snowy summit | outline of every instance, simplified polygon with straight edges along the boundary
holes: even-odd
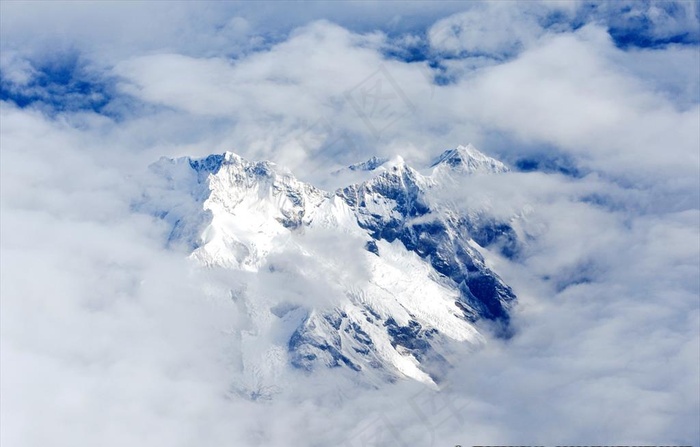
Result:
[[[162,159],[151,169],[167,182],[167,192],[158,199],[149,196],[143,204],[171,225],[170,243],[191,247],[191,257],[203,265],[265,275],[269,281],[322,283],[329,307],[303,296],[307,291],[271,297],[249,288],[236,296],[248,310],[256,334],[275,332],[281,335],[267,346],[267,355],[255,354],[244,360],[262,376],[256,380],[273,382],[274,372],[288,364],[307,371],[320,367],[341,367],[354,371],[372,383],[404,376],[433,385],[449,365],[444,345],[449,340],[479,345],[484,339],[472,323],[484,317],[508,327],[508,311],[516,298],[512,291],[485,263],[478,241],[485,224],[448,207],[431,194],[443,168],[466,174],[497,174],[508,171],[504,164],[480,153],[471,146],[463,146],[444,152],[428,178],[406,164],[400,155],[389,160],[374,158],[349,168],[372,171],[373,178],[329,193],[296,179],[290,172],[270,162],[250,162],[231,152],[199,159]],[[166,199],[170,193],[191,199],[187,205]],[[511,237],[506,224],[502,235]]]

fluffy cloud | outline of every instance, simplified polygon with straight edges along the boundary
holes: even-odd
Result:
[[[603,28],[589,26],[572,33],[549,34],[515,60],[497,66],[480,68],[445,86],[433,86],[429,67],[424,64],[383,60],[377,51],[382,35],[354,35],[336,25],[320,22],[302,29],[268,51],[237,61],[169,55],[146,56],[126,61],[116,66],[116,73],[127,79],[124,90],[146,101],[173,107],[197,115],[227,117],[236,128],[230,145],[252,157],[267,157],[295,168],[328,151],[347,162],[370,156],[377,151],[386,156],[398,152],[425,162],[426,150],[436,152],[466,137],[480,143],[494,130],[513,135],[521,141],[534,141],[562,148],[595,163],[595,168],[620,175],[634,163],[633,171],[653,176],[656,170],[692,169],[697,163],[697,122],[700,116],[697,101],[687,102],[687,95],[676,105],[671,96],[678,97],[678,89],[697,89],[684,81],[692,77],[693,67],[683,67],[674,79],[661,75],[651,89],[649,73],[622,71],[620,65],[640,67],[638,60],[654,59],[651,49],[630,55],[617,48]],[[670,49],[669,61],[696,57],[693,51]],[[293,62],[304,59],[303,66]]]
[[[452,56],[469,55],[484,55],[489,57],[504,58],[514,54],[531,43],[544,33],[544,29],[538,22],[538,15],[543,15],[541,11],[537,14],[524,8],[496,2],[475,4],[473,8],[463,13],[455,14],[439,21],[432,26],[427,34],[431,48],[440,53]]]
[[[9,445],[82,444],[117,445],[309,445],[332,444],[365,445],[380,436],[384,445],[410,440],[427,445],[505,443],[698,444],[700,318],[697,305],[700,234],[698,52],[692,38],[697,27],[696,3],[634,5],[624,13],[581,13],[585,8],[569,3],[511,7],[505,4],[454,6],[344,4],[337,9],[318,5],[294,15],[285,7],[267,14],[247,4],[167,5],[49,5],[38,12],[34,4],[2,3],[1,197],[2,291],[2,442]],[[167,227],[132,210],[143,183],[145,166],[161,156],[200,155],[231,149],[251,158],[270,158],[322,186],[335,167],[375,155],[401,154],[418,166],[445,148],[469,141],[510,161],[526,158],[567,156],[581,173],[577,178],[536,172],[464,179],[449,195],[454,202],[511,218],[525,245],[515,262],[487,253],[488,260],[520,296],[513,319],[517,334],[508,341],[493,339],[477,353],[456,346],[450,387],[439,394],[405,381],[376,390],[357,387],[350,376],[333,370],[309,377],[291,370],[283,374],[284,390],[270,402],[251,402],[239,393],[254,380],[242,366],[239,338],[246,327],[245,314],[229,296],[252,278],[232,272],[196,269],[181,251],[165,249]],[[691,40],[636,49],[621,45],[613,30],[638,29],[630,16],[648,18],[644,35],[667,40],[684,32]],[[81,58],[61,88],[42,90],[48,53],[66,51]],[[425,45],[425,54],[413,61],[387,56],[387,47]],[[82,96],[103,91],[108,104],[97,111]],[[23,109],[11,100],[31,88],[38,100]],[[77,108],[55,108],[63,90],[73,92]]]

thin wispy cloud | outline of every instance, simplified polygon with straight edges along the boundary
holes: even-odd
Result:
[[[307,9],[284,4],[220,3],[3,3],[0,8],[1,295],[1,443],[9,445],[352,445],[478,445],[514,444],[697,445],[700,441],[700,149],[699,13],[696,2],[389,3],[309,3]],[[187,258],[187,248],[168,245],[169,225],[141,209],[145,192],[186,209],[194,199],[162,184],[147,167],[162,157],[201,156],[230,150],[252,160],[271,159],[305,181],[332,191],[346,177],[331,174],[344,166],[376,157],[401,157],[427,174],[430,162],[445,149],[469,142],[511,165],[512,173],[458,178],[438,196],[464,210],[479,210],[511,224],[519,240],[517,257],[485,250],[486,261],[519,296],[512,314],[513,338],[496,338],[486,322],[477,323],[488,340],[481,349],[455,343],[443,393],[406,380],[376,388],[358,383],[350,372],[282,370],[268,385],[276,387],[273,399],[251,401],[244,391],[260,385],[245,367],[246,349],[258,349],[242,340],[251,323],[231,291],[267,295],[284,289],[284,301],[328,304],[333,284],[221,269],[203,269]],[[332,235],[317,234],[306,247],[332,258]],[[322,268],[287,255],[275,260],[291,270]],[[339,261],[351,264],[355,246],[348,242]],[[346,273],[361,278],[366,273],[360,265]],[[272,341],[260,338],[259,350]]]

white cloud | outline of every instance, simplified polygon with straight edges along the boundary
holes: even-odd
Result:
[[[460,14],[455,14],[436,23],[429,29],[428,36],[431,48],[438,52],[449,55],[458,56],[464,54],[486,55],[501,58],[518,52],[522,48],[541,35],[544,31],[537,21],[537,16],[528,12],[525,8],[516,8],[503,2],[490,2],[475,5],[472,9]]]
[[[663,95],[644,85],[643,80],[620,68],[618,60],[627,60],[622,51],[615,48],[605,32],[598,27],[587,27],[575,33],[547,37],[537,48],[524,52],[517,60],[486,69],[450,89],[451,96],[470,106],[468,113],[486,126],[513,133],[524,141],[540,141],[570,151],[600,171],[622,176],[633,175],[654,179],[683,170],[683,177],[691,179],[698,163],[698,123],[700,112],[697,103],[679,109]]]
[[[132,94],[118,121],[88,112],[59,113],[53,118],[1,102],[2,292],[2,443],[10,445],[306,445],[355,443],[390,423],[405,439],[426,444],[533,443],[697,444],[700,319],[698,313],[698,231],[699,133],[697,47],[677,47],[624,51],[616,48],[602,27],[589,25],[574,32],[544,32],[529,14],[499,4],[474,8],[436,23],[428,34],[446,52],[519,50],[507,63],[474,64],[473,60],[451,60],[454,83],[434,86],[427,63],[387,60],[380,52],[388,38],[380,32],[362,34],[322,20],[285,33],[307,16],[288,17],[263,29],[284,28],[279,43],[259,52],[261,12],[211,5],[196,12],[184,5],[90,5],[85,9],[50,5],[38,12],[31,4],[2,3],[3,75],[19,86],[35,75],[28,61],[51,46],[45,40],[64,33],[107,76],[120,75],[120,94]],[[535,173],[466,179],[451,198],[464,206],[488,204],[501,217],[521,216],[514,222],[526,242],[519,262],[489,257],[521,299],[513,318],[518,334],[509,341],[491,340],[484,350],[470,354],[453,347],[464,363],[453,371],[448,396],[461,405],[439,420],[422,415],[411,405],[431,394],[414,383],[397,383],[376,391],[354,387],[352,379],[332,370],[309,378],[289,371],[287,391],[271,402],[249,402],[236,394],[234,384],[245,380],[237,336],[245,326],[245,317],[225,292],[250,279],[228,271],[197,271],[179,253],[162,248],[167,228],[130,208],[139,191],[143,167],[160,157],[236,150],[252,158],[272,158],[319,182],[338,164],[397,152],[418,163],[448,147],[471,141],[513,159],[529,147],[555,148],[592,172],[581,179]],[[379,81],[398,115],[370,115],[366,107],[352,106]],[[374,4],[361,7],[399,25],[420,15],[410,4],[397,12]],[[499,22],[508,22],[512,31],[490,34]],[[460,31],[436,41],[451,23]],[[126,44],[112,44],[116,35],[126,35]],[[317,5],[309,18],[326,15]]]
[[[425,65],[383,61],[376,51],[375,36],[358,36],[323,21],[295,32],[291,39],[267,51],[236,62],[171,55],[147,56],[119,63],[115,71],[130,81],[125,90],[147,101],[174,107],[198,115],[226,117],[237,128],[230,146],[254,158],[271,158],[298,170],[321,150],[345,150],[345,162],[368,157],[376,150],[386,156],[399,151],[411,158],[424,159],[465,138],[478,142],[493,130],[511,133],[523,141],[538,141],[568,150],[600,169],[618,176],[631,168],[645,177],[660,169],[667,174],[679,169],[692,169],[697,163],[697,122],[700,114],[697,103],[675,106],[670,95],[649,87],[649,73],[644,73],[636,62],[635,72],[625,70],[631,57],[615,47],[603,29],[589,26],[574,33],[543,36],[539,44],[509,63],[478,69],[453,85],[431,86]],[[395,100],[359,111],[351,102],[375,93]],[[387,105],[396,109],[394,114],[371,113]],[[661,75],[662,85],[689,85],[663,79],[669,75]],[[692,57],[689,52],[680,52],[676,57]],[[379,81],[384,90],[373,91]],[[649,58],[643,52],[638,60]]]
[[[663,39],[670,39],[679,37],[698,37],[700,30],[698,3],[690,1],[676,2],[655,1],[648,2],[623,2],[606,5],[611,24],[626,30],[634,26],[645,28],[644,32],[656,38]]]

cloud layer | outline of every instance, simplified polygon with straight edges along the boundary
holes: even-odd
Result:
[[[391,5],[369,4],[313,5],[304,14],[243,4],[121,4],[76,6],[70,3],[36,5],[6,2],[1,5],[0,112],[2,251],[1,442],[8,445],[319,445],[486,444],[561,443],[697,445],[700,441],[700,307],[700,97],[697,2],[634,2],[613,10],[581,3]],[[162,156],[199,155],[232,150],[252,159],[272,159],[319,186],[331,186],[333,169],[371,157],[400,154],[419,167],[446,148],[468,142],[515,165],[525,160],[555,172],[514,172],[498,178],[466,178],[449,193],[454,203],[511,218],[524,244],[518,259],[487,258],[521,299],[513,318],[517,335],[508,341],[493,339],[477,353],[455,346],[449,387],[438,394],[406,381],[375,390],[358,387],[350,376],[333,370],[310,377],[290,370],[282,380],[290,385],[273,401],[252,402],[237,395],[236,385],[248,379],[238,360],[246,315],[230,298],[230,291],[255,280],[234,272],[197,269],[181,251],[166,249],[167,227],[132,208],[147,180],[145,167]],[[569,176],[555,171],[561,159],[567,162]]]

